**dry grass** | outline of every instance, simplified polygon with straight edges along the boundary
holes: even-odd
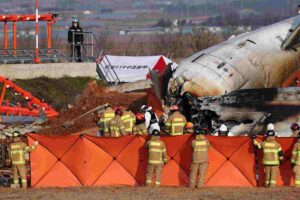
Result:
[[[112,199],[133,200],[137,199],[142,200],[154,199],[158,200],[167,199],[173,200],[177,199],[202,200],[230,200],[235,199],[239,200],[243,199],[250,200],[257,200],[261,199],[268,200],[293,200],[300,199],[300,189],[290,188],[287,187],[270,189],[260,188],[215,188],[193,189],[193,190],[186,188],[167,188],[151,189],[143,187],[131,188],[133,187],[116,187],[90,188],[81,187],[77,188],[72,188],[60,189],[56,188],[50,189],[36,189],[22,190],[0,189],[0,199],[34,199],[61,200],[65,199],[80,200],[86,199],[90,200],[97,199]]]

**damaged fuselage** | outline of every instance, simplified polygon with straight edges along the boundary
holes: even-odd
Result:
[[[289,135],[289,123],[299,122],[300,106],[299,88],[280,88],[291,75],[300,68],[300,15],[264,28],[248,33],[233,37],[222,43],[200,52],[184,60],[177,68],[170,80],[160,80],[160,85],[153,83],[154,91],[159,100],[163,100],[164,104],[168,106],[175,103],[180,103],[186,116],[190,116],[191,120],[199,126],[207,126],[213,131],[218,128],[220,123],[226,123],[235,135],[248,134],[259,120],[260,121],[253,131],[257,133],[263,130],[267,122],[274,122],[276,127],[277,132],[281,135]],[[167,83],[168,89],[164,90]]]

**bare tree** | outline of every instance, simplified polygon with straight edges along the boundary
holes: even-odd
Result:
[[[224,39],[222,38],[216,34],[211,32],[207,29],[203,28],[200,29],[194,29],[190,36],[191,37],[190,40],[189,45],[193,52],[201,51],[202,50],[210,47],[216,44],[221,42]]]

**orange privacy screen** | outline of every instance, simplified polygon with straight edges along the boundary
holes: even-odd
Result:
[[[33,187],[60,187],[83,186],[117,186],[121,185],[134,186],[144,185],[146,173],[148,155],[147,151],[144,147],[147,137],[139,136],[127,136],[120,138],[99,138],[91,136],[69,135],[71,136],[46,136],[34,134],[29,134],[28,138],[30,146],[36,139],[40,144],[36,150],[31,153],[31,183]],[[211,144],[209,155],[209,167],[207,172],[205,185],[209,187],[214,186],[228,186],[251,187],[256,186],[255,173],[255,161],[252,141],[246,137],[208,137]],[[162,185],[169,186],[187,186],[188,184],[192,153],[191,142],[193,138],[192,134],[173,137],[161,137],[166,144],[169,161],[164,167],[162,178]],[[278,184],[283,185],[293,185],[293,175],[289,160],[287,160],[280,168]],[[287,157],[291,156],[292,147],[295,139],[289,138],[287,139],[278,139],[282,146],[284,153]],[[261,178],[263,178],[263,167],[261,163],[259,168]],[[263,182],[259,182],[260,187]]]

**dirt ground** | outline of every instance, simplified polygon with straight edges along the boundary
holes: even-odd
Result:
[[[63,123],[69,120],[71,120],[92,109],[98,106],[108,103],[115,107],[119,107],[128,108],[134,112],[138,112],[141,106],[146,103],[146,93],[144,92],[129,93],[107,92],[106,88],[102,86],[97,85],[96,81],[90,81],[87,85],[82,94],[77,97],[74,105],[70,108],[59,112],[59,116],[45,123],[43,129],[39,130],[39,133],[44,134],[67,134],[80,132],[80,131],[92,128],[97,127],[98,116],[94,113],[88,115],[75,122],[74,126],[67,128],[62,127]]]
[[[51,189],[39,189],[15,190],[0,188],[0,199],[33,199],[62,200],[66,199],[79,200],[87,199],[91,200],[106,199],[112,199],[133,200],[137,199],[141,200],[156,199],[173,200],[177,199],[202,200],[239,200],[243,199],[248,200],[256,200],[260,199],[271,200],[296,200],[300,199],[300,189],[290,188],[286,187],[282,188],[267,189],[263,188],[209,188],[199,189],[177,188],[167,188],[151,189],[143,187],[134,188],[130,187],[114,187],[92,188],[87,188],[81,187],[79,188],[73,188],[59,189],[55,188]]]

